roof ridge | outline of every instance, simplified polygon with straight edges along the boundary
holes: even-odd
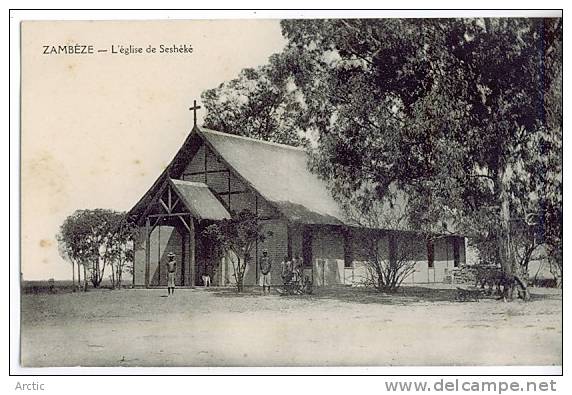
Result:
[[[245,136],[234,134],[226,133],[210,129],[204,127],[200,127],[196,125],[200,132],[205,132],[219,135],[229,137],[246,140],[262,144],[276,146],[281,148],[294,150],[299,151],[306,152],[305,148],[279,143],[268,141],[263,140]]]

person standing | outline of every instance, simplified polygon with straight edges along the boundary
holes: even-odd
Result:
[[[282,262],[281,263],[281,276],[284,284],[286,284],[290,282],[292,277],[292,263],[288,257],[289,256],[285,255]]]
[[[302,260],[300,256],[298,256],[293,258],[292,264],[292,268],[294,280],[294,282],[301,284],[303,277],[303,270],[302,266],[303,264]]]
[[[168,255],[168,260],[167,264],[168,272],[168,285],[167,283],[168,291],[168,295],[174,294],[175,284],[176,271],[176,267],[175,254],[171,252]]]
[[[271,268],[272,264],[271,260],[268,256],[268,251],[263,249],[263,255],[260,260],[260,272],[261,270],[260,285],[262,286],[263,294],[266,294],[266,289],[268,290],[267,292],[270,293],[271,279]]]

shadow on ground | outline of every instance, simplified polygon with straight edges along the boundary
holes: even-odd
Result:
[[[455,301],[456,289],[435,289],[420,287],[404,287],[394,293],[382,293],[370,288],[360,287],[336,286],[321,288],[315,288],[312,295],[283,295],[279,297],[290,300],[298,300],[327,299],[349,303],[357,303],[368,304],[372,303],[394,305],[402,305],[420,302],[428,302]],[[205,291],[213,294],[218,297],[230,297],[234,298],[239,297],[250,298],[263,296],[259,289],[249,287],[242,293],[237,293],[235,289],[214,289]],[[272,296],[278,296],[274,292]]]
[[[315,288],[313,294],[309,295],[282,295],[279,297],[290,300],[310,300],[314,299],[331,300],[340,302],[370,304],[372,303],[390,305],[405,305],[413,303],[426,303],[445,302],[468,303],[476,303],[474,302],[457,302],[456,297],[458,291],[456,287],[441,288],[429,286],[404,286],[393,293],[389,293],[379,292],[372,288],[362,287],[338,286],[333,286],[322,288]],[[246,287],[242,293],[237,293],[236,289],[230,288],[221,288],[205,289],[205,292],[211,293],[215,296],[224,298],[229,297],[255,298],[263,296],[261,290],[256,287]],[[559,299],[558,296],[551,293],[546,293],[542,288],[539,293],[538,289],[531,288],[531,302],[538,300],[551,300]],[[482,290],[480,300],[498,300],[498,295],[488,295]],[[272,296],[278,296],[274,290]]]

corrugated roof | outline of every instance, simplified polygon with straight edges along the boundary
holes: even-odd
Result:
[[[325,183],[308,169],[308,155],[304,149],[215,131],[203,128],[198,128],[198,133],[203,136],[207,143],[217,153],[254,189],[265,199],[276,206],[281,213],[294,222],[313,224],[341,224],[345,223],[343,212],[328,190]]]
[[[230,214],[223,205],[211,191],[206,184],[202,183],[179,180],[173,179],[169,179],[176,193],[183,202],[191,214],[196,218],[200,219],[219,220],[231,218]]]

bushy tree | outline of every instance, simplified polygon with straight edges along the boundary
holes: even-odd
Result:
[[[396,188],[409,197],[409,223],[424,232],[443,233],[459,230],[473,237],[479,250],[488,262],[498,264],[513,284],[526,284],[527,259],[538,245],[545,244],[555,271],[562,267],[562,20],[534,18],[461,18],[457,19],[354,19],[282,20],[282,31],[288,43],[284,51],[260,69],[244,71],[239,78],[205,94],[203,98],[208,104],[207,125],[232,133],[240,133],[273,141],[290,142],[291,130],[304,131],[311,141],[311,169],[327,181],[336,199],[386,204],[395,199],[389,188]],[[526,299],[529,292],[521,290]]]
[[[111,275],[112,287],[122,288],[122,283],[123,273],[131,270],[128,265],[132,265],[134,256],[133,245],[134,233],[136,229],[135,225],[128,221],[126,214],[122,212],[109,212],[107,219],[107,236],[105,237],[103,247],[100,252],[104,261],[109,264],[111,271]]]
[[[62,234],[58,233],[56,237],[58,244],[58,252],[61,258],[71,263],[72,265],[72,282],[73,292],[81,288],[81,278],[80,271],[81,263],[74,254],[74,252],[69,244],[66,244],[62,238]],[[77,287],[76,284],[76,267],[77,269]]]
[[[72,215],[68,216],[61,226],[57,237],[60,250],[64,252],[68,259],[74,260],[79,267],[81,265],[83,269],[83,288],[86,292],[88,279],[87,274],[88,268],[93,260],[95,248],[91,241],[90,233],[92,233],[91,220],[91,216],[84,210],[77,210]]]
[[[206,238],[210,239],[222,254],[227,253],[232,253],[235,259],[231,259],[235,279],[238,292],[242,292],[244,288],[244,275],[248,264],[252,262],[252,252],[257,242],[262,242],[273,233],[269,232],[265,232],[261,223],[257,215],[248,210],[244,210],[237,213],[232,213],[232,218],[223,220],[217,223],[207,226],[203,234]]]
[[[562,139],[560,93],[562,25],[560,19],[479,19],[305,20],[282,21],[283,33],[289,41],[288,51],[300,51],[294,81],[306,103],[305,116],[300,117],[306,128],[317,131],[319,137],[314,155],[313,169],[329,181],[334,194],[347,197],[363,191],[365,184],[375,200],[386,199],[389,185],[395,184],[430,214],[429,220],[453,214],[456,222],[477,231],[485,218],[495,244],[494,257],[508,276],[523,277],[517,259],[515,240],[522,222],[531,214],[542,217],[547,201],[555,200],[552,193],[542,185],[561,182],[561,162],[558,148]],[[412,210],[413,220],[424,223],[423,210]],[[539,160],[546,166],[537,166]]]
[[[99,287],[104,277],[106,268],[110,265],[113,276],[113,286],[116,284],[115,275],[119,269],[123,270],[125,263],[132,256],[130,252],[131,228],[127,223],[125,213],[120,213],[112,210],[100,209],[92,210],[78,210],[64,220],[57,238],[60,244],[60,248],[68,257],[78,264],[82,265],[84,272],[84,290],[87,290],[87,283],[88,277],[94,287]]]

